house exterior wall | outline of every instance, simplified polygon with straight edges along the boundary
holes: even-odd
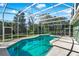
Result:
[[[79,43],[79,20],[73,24],[73,36],[78,43]]]
[[[74,13],[76,13],[73,17],[71,23],[73,26],[73,36],[78,43],[79,43],[79,3],[76,3],[75,8],[76,6],[76,12]]]

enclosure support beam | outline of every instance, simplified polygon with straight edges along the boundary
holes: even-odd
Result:
[[[33,24],[33,36],[35,34],[34,29],[35,31],[34,26],[34,21]]]
[[[44,29],[44,33],[43,33],[44,35],[46,31],[45,26],[46,25],[43,25]]]
[[[39,36],[39,24],[37,30]]]
[[[69,25],[69,36],[71,36],[71,25]]]
[[[11,33],[11,39],[13,39],[13,24],[12,22]]]
[[[36,4],[37,3],[35,3],[31,5],[27,7],[27,6],[17,15],[19,15],[27,10]]]
[[[7,5],[6,3],[5,6],[3,10],[2,19],[3,21],[2,22],[3,32],[3,36],[2,34],[3,40],[2,40],[4,43],[5,39],[5,34],[4,23],[4,16]]]
[[[74,3],[74,16],[76,12],[76,3]]]
[[[26,34],[28,38],[28,24],[26,28],[27,34]]]
[[[42,23],[41,25],[41,35],[42,33]]]
[[[49,31],[49,23],[48,25],[48,33]]]
[[[17,39],[19,36],[19,16],[18,14],[17,25]]]

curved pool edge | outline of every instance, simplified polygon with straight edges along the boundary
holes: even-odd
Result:
[[[0,56],[10,56],[8,51],[7,51],[7,48],[11,46],[14,44],[22,40],[24,40],[24,39],[34,38],[40,36],[41,35],[31,36],[31,37],[24,37],[24,38],[15,39],[16,41],[13,41],[13,42],[6,42],[6,44],[5,44],[6,46],[4,46],[3,48],[0,47],[0,51],[2,54]],[[48,34],[46,34],[47,36]],[[42,34],[43,35],[43,34]],[[45,35],[45,34],[44,35]],[[57,37],[57,36],[56,36]],[[7,45],[6,44],[7,44]]]
[[[20,41],[25,39],[34,38],[39,36],[41,35],[34,35],[36,36],[26,37],[20,38],[12,40],[13,41],[5,42],[1,42],[0,49],[0,56],[10,56],[8,50],[7,52],[7,48]],[[4,43],[5,43],[5,44],[4,45]]]

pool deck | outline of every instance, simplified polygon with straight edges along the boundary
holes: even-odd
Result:
[[[52,49],[51,47],[51,49],[48,53],[47,56],[79,56],[79,45],[75,40],[76,39],[66,36],[59,38],[59,40],[53,41],[50,43],[54,45]],[[74,44],[73,43],[74,40]],[[73,45],[73,49],[72,47]],[[73,40],[73,41],[72,42],[72,40]],[[72,49],[72,50],[71,51],[71,49]]]
[[[59,40],[57,39],[57,40],[53,40],[50,42],[50,44],[53,44],[53,47],[52,47],[46,56],[67,56],[69,54],[69,56],[79,56],[79,44],[75,41],[75,39],[71,37],[65,36],[59,38]],[[4,42],[2,42],[0,43],[0,57],[2,55],[2,56],[6,56],[9,55],[8,52],[6,51],[6,48],[11,45],[23,39],[25,39],[26,37],[20,39],[13,40],[9,42],[5,42],[5,45]],[[28,38],[33,38],[33,37],[37,37],[38,35],[35,36],[29,37]],[[74,44],[73,44],[73,41],[74,41]],[[72,46],[74,47],[72,48]],[[72,41],[72,40],[74,40]],[[1,54],[1,53],[3,53]],[[72,48],[72,49],[71,48]],[[70,53],[70,54],[69,53]]]

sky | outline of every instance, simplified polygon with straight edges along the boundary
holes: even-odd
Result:
[[[28,15],[27,12],[30,12],[30,13],[35,14],[35,13],[38,13],[39,14],[49,13],[50,15],[52,15],[52,16],[64,16],[68,18],[69,21],[71,14],[72,9],[70,8],[73,7],[73,3],[64,3],[69,6],[65,6],[65,5],[61,4],[55,7],[52,7],[58,4],[58,3],[38,3],[33,5],[33,3],[9,3],[7,4],[7,7],[5,12],[7,12],[7,13],[13,13],[13,14],[5,14],[5,17],[4,18],[5,18],[5,21],[7,20],[7,21],[12,21],[16,13],[17,14],[19,10],[19,11],[25,9],[25,15],[26,15],[26,19]],[[0,3],[0,20],[2,18],[2,14],[5,4],[2,3]],[[50,9],[47,10],[44,10],[44,9],[50,8]],[[61,10],[66,10],[62,12]],[[39,12],[39,11],[42,11],[42,12]],[[31,7],[29,8],[30,5]],[[31,6],[32,4],[33,6]],[[10,10],[9,8],[11,8]],[[44,11],[42,11],[43,9]],[[51,7],[51,8],[50,7]],[[38,12],[39,12],[39,13]]]

